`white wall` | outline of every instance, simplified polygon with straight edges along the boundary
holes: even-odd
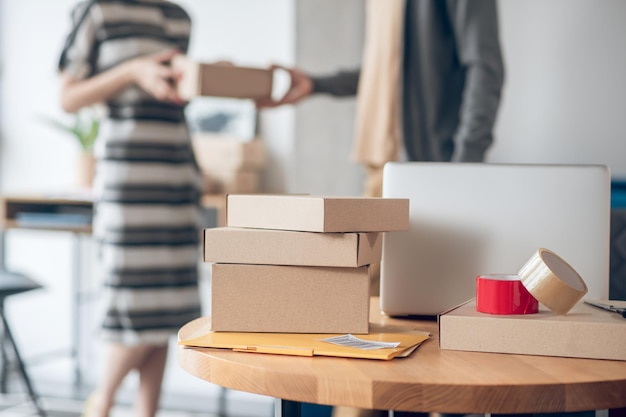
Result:
[[[37,120],[39,115],[62,117],[58,104],[58,78],[56,72],[56,65],[63,42],[64,33],[68,31],[70,6],[74,2],[67,0],[49,2],[38,0],[13,1],[3,0],[0,27],[0,41],[2,45],[2,87],[0,123],[2,142],[0,179],[4,189],[27,190],[55,188],[73,184],[74,168],[73,160],[78,157],[79,149],[71,137],[65,136]]]
[[[363,172],[361,166],[351,161],[351,155],[354,125],[355,99],[349,97],[340,99],[319,95],[305,101],[297,105],[294,144],[294,151],[291,158],[293,168],[289,177],[288,189],[293,192],[334,195],[358,195],[362,193]],[[343,0],[339,2],[332,0],[296,0],[296,60],[297,66],[313,74],[329,74],[339,69],[346,70],[360,67],[364,30],[364,0]]]
[[[499,3],[501,20],[501,36],[507,71],[504,97],[496,129],[496,141],[489,156],[491,162],[595,163],[608,165],[616,177],[626,177],[626,85],[624,78],[626,71],[626,24],[626,2],[619,0],[526,0],[522,1],[504,0]]]

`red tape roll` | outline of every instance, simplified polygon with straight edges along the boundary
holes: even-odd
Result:
[[[511,315],[532,314],[538,312],[538,302],[536,298],[531,295],[521,282],[518,275],[495,274],[491,275],[482,275],[476,277],[476,310],[484,313],[506,315]]]

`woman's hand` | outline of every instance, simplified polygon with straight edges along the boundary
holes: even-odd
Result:
[[[175,87],[175,80],[181,76],[171,67],[170,62],[172,58],[180,53],[178,50],[167,50],[161,52],[136,58],[129,62],[133,81],[138,86],[158,100],[172,102],[181,104],[183,101],[179,96]]]
[[[62,73],[61,98],[62,108],[67,112],[73,113],[84,107],[108,100],[133,84],[138,86],[154,97],[159,100],[183,104],[184,102],[179,96],[175,87],[175,81],[181,76],[170,65],[170,60],[180,52],[176,50],[167,50],[158,53],[129,60],[106,71],[86,79],[76,79],[66,72]]]

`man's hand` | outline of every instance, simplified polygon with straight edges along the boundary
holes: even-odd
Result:
[[[270,99],[261,99],[256,101],[257,108],[272,108],[287,104],[295,104],[312,94],[313,90],[313,82],[309,75],[295,68],[289,68],[278,65],[274,65],[270,68],[273,70],[284,70],[289,73],[291,81],[289,89],[282,98],[278,100]]]

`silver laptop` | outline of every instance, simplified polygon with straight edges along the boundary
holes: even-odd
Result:
[[[544,247],[555,252],[575,268],[587,284],[590,298],[608,298],[610,211],[610,176],[608,167],[597,165],[544,165],[393,162],[384,165],[383,196],[410,198],[410,230],[406,232],[388,232],[384,234],[380,296],[381,310],[389,316],[431,316],[436,315],[475,296],[475,277],[480,274],[515,274],[539,247]]]

